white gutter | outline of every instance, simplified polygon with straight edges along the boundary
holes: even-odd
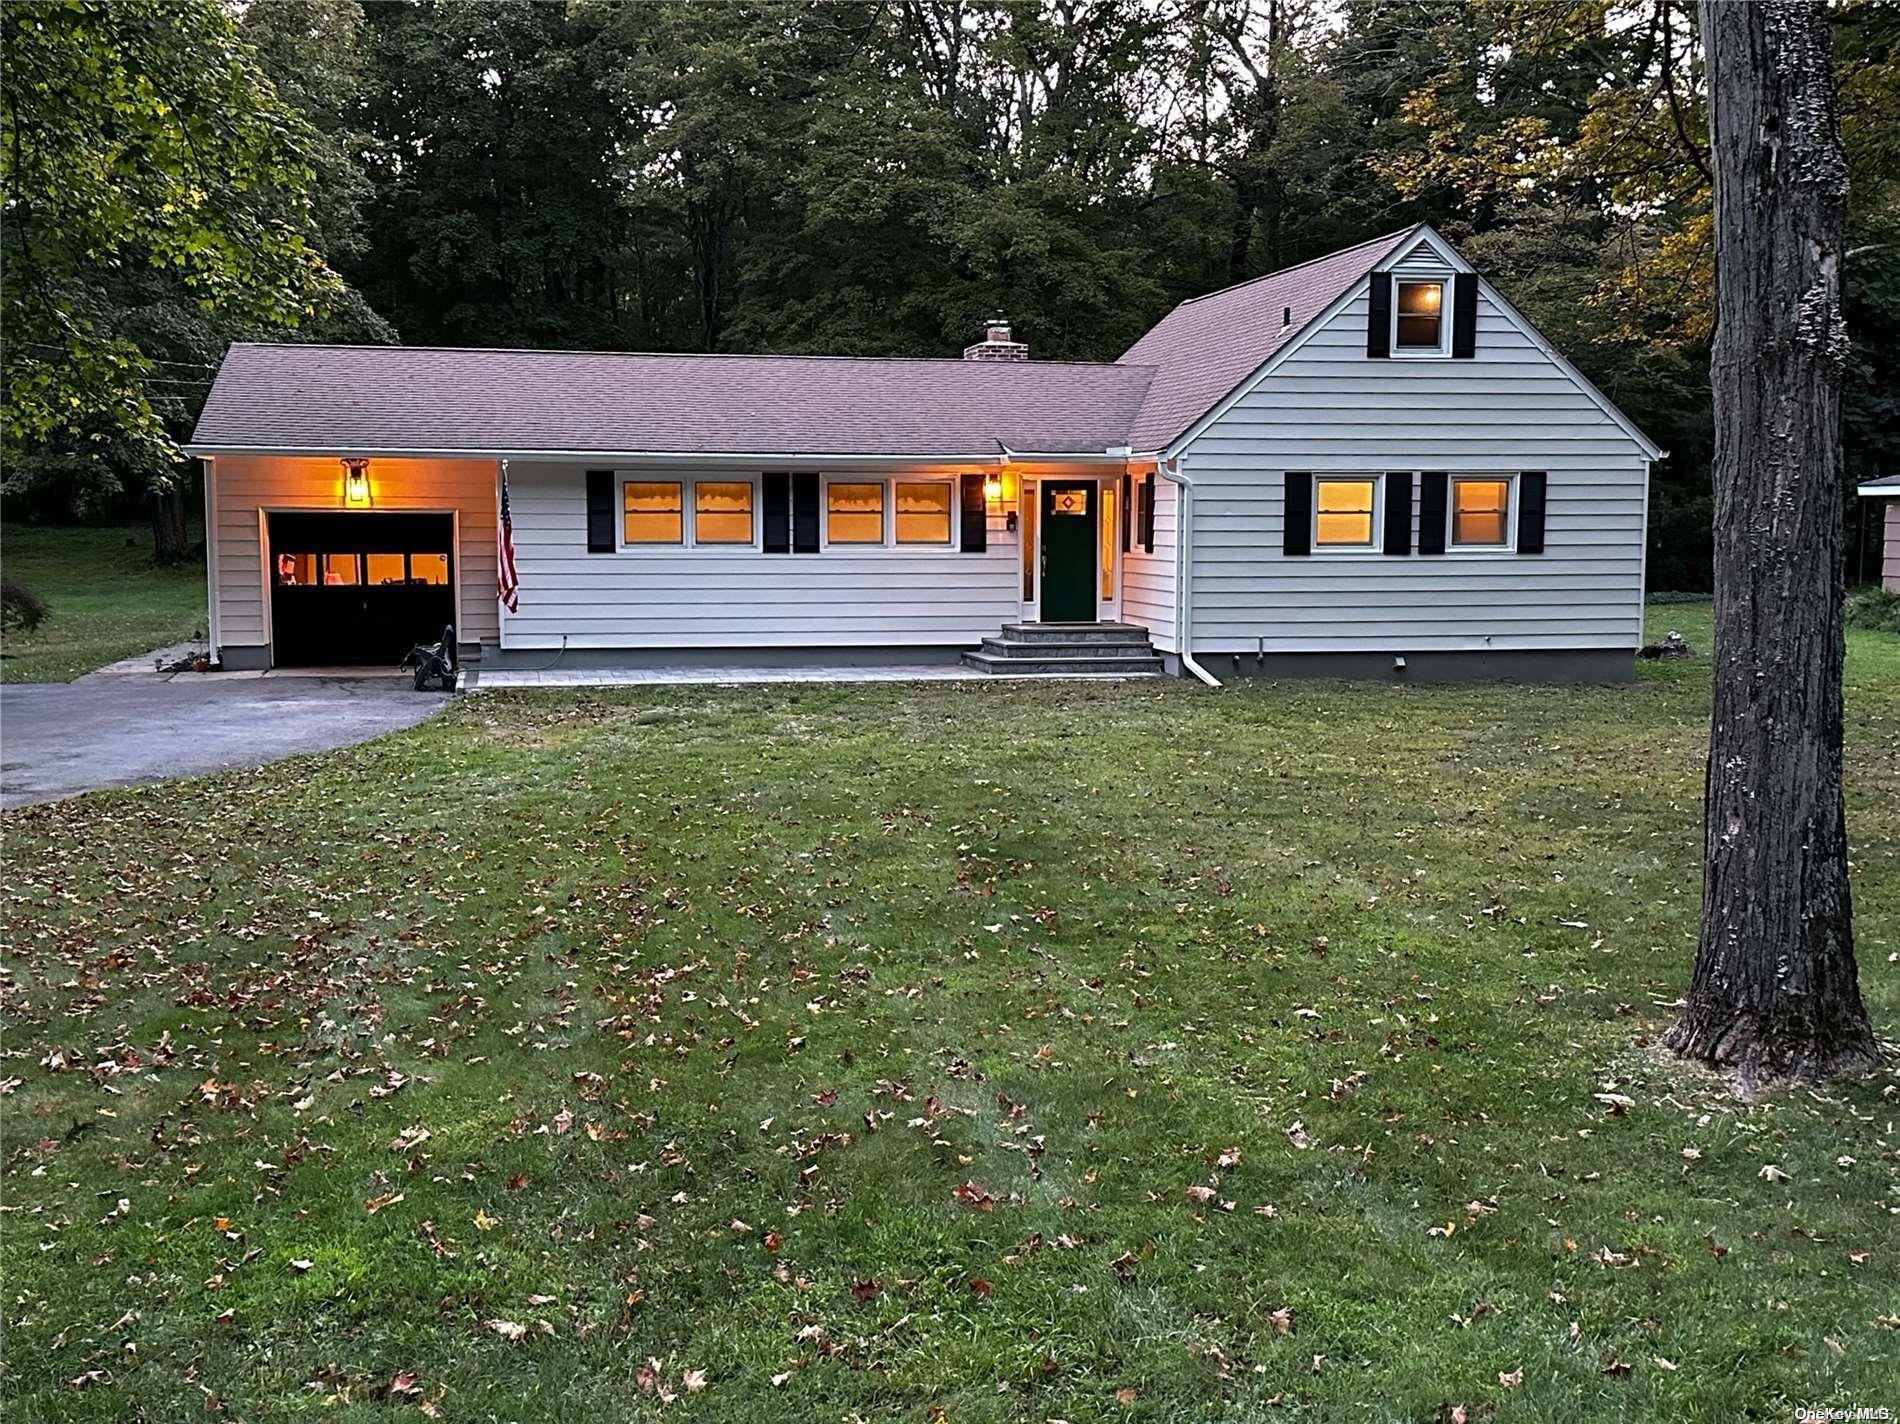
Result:
[[[1166,462],[1157,462],[1157,471],[1178,488],[1175,540],[1176,550],[1176,637],[1179,657],[1183,666],[1207,686],[1219,688],[1222,684],[1196,661],[1191,650],[1191,594],[1189,584],[1191,565],[1189,551],[1192,522],[1192,497],[1193,483],[1184,470],[1185,456],[1176,456],[1171,470]]]
[[[585,461],[632,461],[665,460],[789,464],[804,462],[835,464],[850,462],[1002,465],[1012,460],[1126,464],[1127,457],[1119,454],[1079,452],[1016,452],[972,454],[892,452],[874,453],[799,453],[716,450],[700,451],[651,451],[548,449],[501,449],[466,447],[402,447],[327,445],[318,446],[193,444],[181,447],[184,454],[203,459],[221,454],[359,456],[390,458],[442,458]]]
[[[1871,498],[1886,497],[1900,499],[1900,483],[1875,481],[1856,485],[1857,496]]]

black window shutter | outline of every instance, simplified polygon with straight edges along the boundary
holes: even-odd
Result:
[[[961,551],[966,554],[987,552],[987,510],[984,475],[966,473],[960,476]]]
[[[1523,472],[1519,478],[1521,504],[1518,519],[1518,553],[1523,554],[1541,554],[1545,552],[1545,537],[1547,486],[1547,475],[1542,472]]]
[[[1370,277],[1367,336],[1367,356],[1374,358],[1389,358],[1392,317],[1392,279],[1390,273],[1374,272]]]
[[[613,500],[614,476],[612,470],[588,470],[586,474],[586,518],[587,548],[589,553],[611,553],[616,551]]]
[[[1443,472],[1427,472],[1420,475],[1419,520],[1417,547],[1420,554],[1444,554],[1446,550],[1447,523],[1448,475]]]
[[[1405,556],[1411,553],[1412,509],[1412,476],[1410,472],[1390,472],[1385,475],[1384,554],[1392,556]]]
[[[1132,547],[1132,534],[1135,512],[1130,502],[1132,495],[1132,479],[1125,472],[1120,479],[1120,503],[1122,523],[1121,536],[1121,548],[1124,553],[1130,552]]]
[[[1151,554],[1154,552],[1155,536],[1155,518],[1156,486],[1154,473],[1150,472],[1144,475],[1142,483],[1142,519],[1141,540],[1144,552]]]
[[[767,472],[762,475],[763,517],[763,551],[767,553],[789,554],[791,546],[791,499],[790,490],[791,476],[786,472]]]
[[[819,551],[819,528],[820,476],[815,472],[798,472],[792,475],[792,547],[793,553],[814,553]]]
[[[1458,273],[1452,276],[1453,329],[1451,353],[1454,358],[1474,358],[1475,352],[1478,280],[1475,274]]]
[[[1310,555],[1313,493],[1313,476],[1306,472],[1287,472],[1284,477],[1283,522],[1283,554],[1290,556]]]

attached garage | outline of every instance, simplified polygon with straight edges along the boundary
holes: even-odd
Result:
[[[395,663],[417,643],[435,641],[455,620],[454,517],[447,514],[295,512],[266,515],[274,661],[279,667]]]

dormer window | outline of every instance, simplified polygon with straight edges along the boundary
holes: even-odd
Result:
[[[1443,350],[1444,323],[1443,318],[1445,284],[1441,281],[1398,281],[1394,306],[1393,349],[1398,352],[1437,353]]]

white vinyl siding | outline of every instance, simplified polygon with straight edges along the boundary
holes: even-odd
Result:
[[[259,647],[268,642],[260,510],[342,512],[342,467],[335,457],[222,455],[215,458],[212,501],[216,524],[212,539],[220,647]],[[456,514],[460,541],[455,562],[459,588],[458,640],[470,643],[494,640],[497,632],[496,565],[496,462],[486,459],[377,459],[371,461],[368,471],[374,511],[438,511]]]
[[[1192,638],[1196,652],[1465,651],[1636,647],[1640,641],[1647,462],[1642,449],[1480,289],[1475,359],[1408,362],[1366,356],[1367,296],[1361,290],[1186,448],[1187,470],[1195,485]],[[1412,471],[1414,551],[1421,471],[1494,475],[1529,470],[1548,472],[1545,554],[1466,548],[1444,555],[1387,556],[1378,549],[1287,557],[1282,551],[1283,481],[1286,470],[1316,474]],[[1441,269],[1423,250],[1399,267]]]
[[[1124,621],[1146,627],[1157,650],[1176,652],[1175,627],[1176,599],[1176,546],[1178,487],[1157,473],[1155,483],[1154,553],[1146,553],[1140,538],[1139,506],[1142,477],[1137,474],[1131,481],[1135,523],[1129,550],[1123,557],[1121,617]]]
[[[771,554],[739,548],[641,548],[591,555],[586,548],[585,465],[510,462],[510,487],[520,611],[502,616],[501,646],[511,649],[614,649],[810,647],[974,646],[1020,616],[1018,537],[1006,528],[1005,511],[991,507],[986,552],[969,555],[947,546],[838,545],[817,553]],[[836,475],[843,482],[927,479],[931,476],[853,470]],[[693,475],[622,469],[631,478],[684,479],[690,490]],[[759,471],[700,476],[709,479],[758,478]]]
[[[1884,588],[1900,593],[1900,498],[1886,501],[1884,524],[1884,549],[1882,581]]]

